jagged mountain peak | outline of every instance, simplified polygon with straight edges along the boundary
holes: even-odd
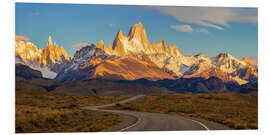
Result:
[[[36,63],[40,64],[41,60],[40,62],[42,55],[42,50],[37,48],[37,46],[30,42],[20,41],[16,41],[15,44],[15,53],[16,57],[19,57],[19,59],[26,63],[32,64],[30,63]]]
[[[110,42],[107,47],[108,49],[112,50],[112,47]]]
[[[146,49],[149,43],[145,28],[143,26],[141,22],[136,23],[138,24],[133,25],[130,29],[128,36],[129,41],[130,40],[134,40],[134,41],[139,43],[136,44],[140,44],[143,45],[144,49]]]
[[[217,55],[217,61],[220,61],[224,59],[237,59],[230,54],[228,53],[221,53]]]
[[[141,26],[139,27],[143,27],[142,23],[139,21],[138,21],[136,25]]]
[[[43,51],[42,60],[42,64],[43,66],[47,66],[48,64],[52,65],[50,64],[58,63],[62,61],[69,61],[70,59],[67,54],[65,50],[61,45],[59,48],[55,41],[53,45],[52,38],[53,37],[49,36],[47,45],[46,46]]]
[[[87,45],[81,48],[75,52],[73,59],[76,59],[80,57],[84,56],[88,53],[89,53],[97,47],[93,44],[88,44],[90,45]]]
[[[250,60],[245,57],[244,58],[243,56],[242,61],[244,61],[247,65],[252,66],[252,64]]]
[[[212,58],[212,63],[222,70],[223,72],[227,73],[231,73],[235,72],[235,71],[245,67],[249,65],[248,64],[242,60],[240,59],[238,59],[232,56],[231,54],[227,53],[221,53],[219,54],[215,57]]]
[[[219,54],[214,58],[215,62],[219,63],[220,62],[225,62],[228,61],[226,62],[234,61],[245,65],[245,63],[240,59],[235,58],[235,57],[228,53],[221,53]]]
[[[65,66],[60,72],[62,73],[56,77],[56,79],[57,79],[62,76],[61,74],[68,74],[69,71],[76,70],[81,67],[86,65],[94,54],[96,50],[96,45],[92,44],[88,44],[90,45],[87,45],[83,47],[76,51],[71,61],[68,62]]]
[[[217,56],[222,57],[232,57],[232,55],[226,52],[227,53],[221,53]]]
[[[128,55],[133,54],[131,55],[138,54],[154,54],[158,53],[159,54],[163,54],[167,56],[182,56],[182,54],[180,50],[174,45],[169,45],[167,46],[165,41],[163,40],[158,41],[160,42],[149,44],[149,43],[145,28],[143,26],[141,22],[136,23],[138,24],[133,25],[130,29],[128,36],[127,38],[123,33],[121,29],[118,32],[113,44],[112,50],[105,48],[105,52],[109,54],[112,54],[120,56]]]
[[[124,35],[122,30],[120,28],[119,30],[116,37],[117,38],[122,39],[127,37]]]
[[[166,41],[165,40],[161,40],[156,43],[157,45],[166,46]]]
[[[131,27],[130,30],[134,29],[135,30],[143,30],[144,29],[143,25],[140,21],[138,22]],[[134,32],[135,31],[130,31],[128,35],[131,36],[131,34],[135,34],[130,32]]]
[[[56,73],[63,63],[65,63],[70,60],[64,48],[65,47],[60,46],[60,48],[56,43],[55,41],[54,44],[51,36],[49,36],[47,44],[45,48],[43,49],[38,49],[38,47],[32,43],[31,42],[17,41],[15,42],[16,50],[15,48],[16,59],[18,58],[19,62],[20,62],[34,69],[38,70],[42,72],[42,76],[48,78],[54,78],[56,75]]]
[[[122,56],[126,54],[126,47],[124,46],[129,46],[127,42],[128,42],[126,37],[123,33],[121,29],[118,31],[118,32],[116,37],[113,43],[113,48],[112,48],[114,52],[115,55],[119,55]]]
[[[103,40],[100,40],[97,44],[97,48],[104,49],[105,49],[105,46]]]
[[[52,38],[53,37],[49,36],[48,41],[48,45],[51,45],[52,47]]]
[[[200,62],[205,62],[211,64],[211,59],[206,56],[206,55],[201,52],[202,53],[200,53],[196,55],[193,56]]]
[[[200,52],[199,54],[195,55],[196,58],[201,57],[206,57],[204,53]]]
[[[47,44],[45,48],[43,49],[38,49],[37,46],[30,42],[24,43],[20,41],[18,42],[16,42],[16,51],[17,55],[24,55],[21,53],[27,53],[27,54],[31,53],[32,55],[36,55],[26,50],[25,49],[31,49],[37,51],[35,52],[39,52],[42,54],[38,54],[41,56],[39,57],[45,60],[40,62],[45,62],[40,64],[44,64],[45,67],[47,63],[46,61],[48,60],[47,57],[48,57],[53,61],[61,61],[60,58],[62,55],[65,60],[69,60],[69,58],[63,46],[60,46],[60,47],[56,44],[57,43],[52,41],[52,37],[50,36],[49,36]],[[25,48],[24,50],[23,52],[18,50],[21,47]]]
[[[249,70],[244,70],[248,65],[245,59],[238,59],[234,57],[228,53],[221,53],[214,57],[210,58],[206,56],[202,53],[196,55],[184,56],[180,50],[176,45],[171,44],[167,45],[165,40],[161,40],[156,43],[151,43],[151,46],[149,43],[145,28],[141,22],[138,23],[131,26],[127,37],[120,28],[117,34],[113,43],[106,46],[102,40],[98,41],[97,45],[92,45],[84,47],[77,51],[69,65],[68,69],[72,69],[65,72],[68,75],[70,71],[78,72],[81,75],[92,76],[97,66],[99,67],[100,73],[106,69],[105,76],[109,73],[115,74],[116,76],[121,74],[118,68],[110,68],[111,66],[115,66],[118,64],[123,64],[124,62],[131,63],[131,57],[138,57],[138,61],[144,64],[151,63],[155,63],[150,66],[161,69],[173,76],[171,73],[174,73],[175,77],[201,77],[208,78],[212,76],[215,76],[227,81],[231,81],[233,73],[239,76],[237,71],[241,70],[242,75],[243,77],[240,76],[240,79],[252,78],[256,78],[256,70],[251,69]],[[51,45],[52,38],[49,36],[48,45]],[[250,73],[252,77],[244,77],[244,75]],[[53,47],[57,48],[56,43]],[[138,63],[133,66],[136,67]],[[126,69],[124,66],[122,70]],[[104,63],[102,62],[107,61]],[[153,66],[156,65],[157,67]]]

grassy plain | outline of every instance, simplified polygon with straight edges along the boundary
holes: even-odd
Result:
[[[43,91],[38,88],[22,86],[23,85],[16,85],[16,104],[15,109],[16,133],[29,133],[52,132],[85,132],[100,131],[106,128],[114,125],[122,121],[122,119],[119,115],[102,112],[91,111],[79,109],[84,106],[89,106],[100,105],[110,103],[125,99],[131,96],[73,96],[47,92]]]
[[[258,129],[258,103],[257,99],[249,95],[239,94],[232,94],[226,93],[228,94],[182,94],[160,95],[155,95],[147,96],[141,99],[139,99],[130,103],[122,104],[118,104],[114,107],[110,107],[110,109],[126,110],[135,111],[151,112],[158,113],[173,114],[183,116],[199,118],[208,120],[223,124],[231,128],[236,129]]]

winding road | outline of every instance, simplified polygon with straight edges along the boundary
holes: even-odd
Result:
[[[117,104],[122,104],[136,100],[136,99],[144,97],[144,95],[138,95],[125,100],[124,100],[114,103],[105,105],[97,106],[93,106],[83,107],[83,109],[113,113],[116,113],[121,115],[124,116],[124,121],[117,125],[108,129],[104,130],[105,131],[159,131],[169,131],[190,130],[224,130],[229,129],[229,128],[222,125],[204,120],[202,120],[196,119],[173,115],[155,113],[141,112],[139,112],[114,110],[110,110],[100,109],[102,108],[111,106],[115,106]]]

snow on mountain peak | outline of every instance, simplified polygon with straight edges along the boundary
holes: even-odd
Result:
[[[242,60],[236,58],[231,55],[232,54],[226,53],[220,53],[219,55],[213,58],[212,59],[212,63],[218,67],[223,71],[227,73],[231,73],[239,69],[247,66],[247,63]]]
[[[15,44],[15,53],[16,57],[19,57],[23,62],[31,64],[32,63],[37,63],[39,65],[41,63],[42,51],[43,50],[36,48],[38,47],[34,45],[34,44],[30,42],[20,41],[16,41]]]
[[[56,71],[58,74],[56,79],[60,79],[71,72],[77,73],[76,71],[92,69],[107,59],[118,59],[134,57],[138,58],[142,63],[152,63],[165,72],[171,75],[179,77],[199,77],[208,78],[212,76],[218,77],[224,81],[233,81],[240,82],[240,84],[247,82],[247,80],[256,80],[257,76],[257,69],[251,66],[250,62],[246,58],[238,59],[227,53],[221,53],[214,57],[210,58],[201,53],[194,55],[184,56],[179,48],[174,44],[167,45],[165,41],[161,40],[156,43],[149,43],[146,31],[141,22],[136,23],[138,24],[133,25],[130,29],[128,36],[124,35],[121,29],[118,32],[113,43],[113,47],[109,42],[107,48],[102,40],[99,41],[96,46],[92,44],[84,47],[77,51],[72,59],[70,60],[65,50],[62,46],[58,47],[58,45],[53,41],[51,36],[49,36],[47,46],[43,49],[38,49],[32,42],[16,41],[16,56],[19,62],[20,61],[34,65],[39,65],[36,67],[44,67],[42,72],[48,74],[47,70]],[[56,75],[50,73],[50,76]]]
[[[54,41],[54,44],[53,44],[51,35],[50,37],[49,35],[47,46],[43,49],[38,49],[38,47],[32,43],[30,42],[20,41],[16,41],[15,44],[15,53],[17,58],[20,59],[21,62],[33,68],[38,69],[41,71],[43,76],[46,77],[47,77],[46,73],[47,73],[51,74],[49,76],[51,77],[56,74],[54,73],[49,72],[49,70],[58,70],[53,68],[55,64],[60,64],[66,61],[69,61],[69,58],[65,50],[62,46],[60,48]],[[46,72],[43,72],[43,70],[45,71],[46,69]]]

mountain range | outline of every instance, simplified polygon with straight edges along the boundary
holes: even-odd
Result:
[[[47,46],[43,49],[38,49],[37,46],[30,42],[20,41],[16,41],[16,47],[15,51],[16,57],[16,63],[21,63],[41,72],[43,77],[65,82],[79,81],[93,79],[120,80],[131,80],[146,79],[151,81],[166,80],[173,80],[199,78],[206,80],[214,77],[226,83],[234,83],[240,85],[251,83],[257,83],[258,77],[258,69],[256,65],[252,65],[250,61],[246,58],[236,58],[228,53],[221,53],[213,57],[207,57],[202,53],[199,54],[186,56],[182,54],[181,50],[172,44],[167,45],[164,40],[154,43],[149,42],[146,31],[141,22],[139,22],[132,26],[127,36],[124,35],[121,29],[118,32],[112,44],[105,45],[101,39],[96,45],[90,44],[76,51],[72,58],[68,57],[67,53],[63,47],[59,47],[55,42],[53,44],[51,36],[49,36]]]
[[[60,48],[54,41],[54,44],[53,44],[51,36],[49,36],[48,42],[45,48],[43,49],[38,49],[37,46],[30,42],[20,41],[16,41],[15,44],[15,49],[16,63],[21,63],[27,65],[32,68],[38,70],[42,72],[43,77],[50,78],[54,78],[59,71],[59,66],[60,66],[70,60],[65,50],[62,46]]]

